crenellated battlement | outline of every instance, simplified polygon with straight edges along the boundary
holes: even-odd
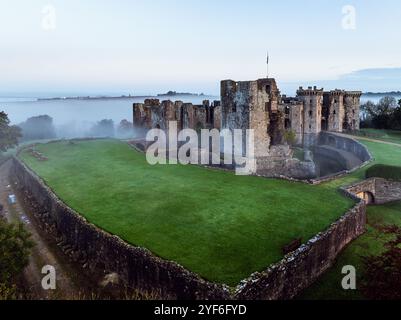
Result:
[[[309,87],[306,89],[304,89],[301,85],[297,91],[297,95],[300,96],[322,96],[324,92],[324,90],[323,88],[319,89],[315,86],[313,87]]]
[[[331,96],[342,96],[346,93],[345,92],[344,90],[337,89],[327,92],[324,93],[327,94]]]
[[[345,91],[344,94],[346,96],[350,96],[354,97],[359,98],[361,97],[363,93],[360,91]]]

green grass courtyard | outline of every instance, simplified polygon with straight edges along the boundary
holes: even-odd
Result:
[[[28,166],[38,173],[62,200],[94,224],[132,244],[148,248],[158,256],[175,261],[208,280],[234,286],[255,271],[260,271],[283,257],[282,248],[296,238],[302,238],[304,243],[317,233],[325,229],[355,204],[339,192],[336,184],[320,186],[249,176],[237,176],[233,173],[194,166],[170,165],[149,166],[144,155],[134,150],[125,143],[113,140],[77,141],[72,145],[68,141],[38,145],[36,149],[48,157],[49,161],[39,161],[27,152],[22,152],[21,157]]]
[[[134,150],[125,143],[114,140],[79,141],[74,144],[66,142],[40,144],[35,148],[50,159],[40,162],[26,151],[20,155],[26,164],[39,174],[61,199],[93,223],[135,245],[146,247],[159,256],[179,263],[208,280],[235,286],[241,280],[256,271],[260,271],[282,258],[282,247],[300,236],[305,241],[326,228],[352,206],[353,202],[339,193],[339,187],[351,184],[364,179],[367,168],[374,164],[396,165],[401,166],[401,147],[370,141],[359,141],[368,147],[375,160],[370,165],[342,178],[316,186],[265,178],[236,176],[232,173],[195,166],[165,165],[149,166],[144,155]],[[360,291],[344,291],[341,287],[341,266],[352,264],[358,269],[358,280],[364,277],[362,259],[367,256],[381,254],[388,237],[380,232],[380,227],[393,224],[401,226],[401,202],[380,206],[368,207],[368,228],[367,233],[349,245],[339,257],[337,263],[300,297],[304,299],[359,299],[364,298]]]

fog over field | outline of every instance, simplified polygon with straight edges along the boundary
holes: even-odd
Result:
[[[132,110],[132,104],[136,102],[143,102],[146,97],[139,97],[111,99],[89,99],[83,100],[79,99],[57,100],[39,100],[36,98],[20,98],[6,97],[0,99],[0,111],[6,111],[12,124],[18,125],[25,121],[29,118],[34,116],[45,115],[52,117],[56,132],[58,138],[70,138],[88,136],[91,129],[98,122],[104,119],[109,119],[113,120],[115,126],[125,119],[131,122],[133,117]],[[155,97],[161,100],[180,100],[197,104],[201,104],[202,100],[208,99],[212,101],[220,98],[212,96],[205,96],[187,95],[189,96],[165,97]]]

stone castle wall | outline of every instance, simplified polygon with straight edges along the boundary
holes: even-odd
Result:
[[[335,132],[343,132],[343,126],[345,114],[344,100],[344,96],[342,91],[338,90],[333,90],[335,91],[328,92],[324,94],[324,109],[326,109],[326,114],[324,115],[326,118],[326,126],[325,130]]]
[[[191,103],[184,103],[181,101],[177,101],[173,102],[169,100],[160,102],[158,99],[147,99],[142,103],[133,103],[133,123],[135,127],[149,130],[157,128],[164,130],[168,129],[170,121],[176,121],[177,123],[178,130],[187,129],[192,129],[197,130],[207,128],[215,128],[220,129],[221,107],[219,102],[215,100],[212,104],[207,100],[203,101],[203,105],[194,105]]]
[[[208,282],[177,264],[157,257],[146,249],[129,245],[117,237],[107,233],[93,225],[58,199],[50,189],[28,168],[18,159],[14,158],[12,175],[18,182],[19,187],[30,195],[40,209],[38,216],[40,223],[53,232],[54,237],[70,248],[70,253],[76,261],[85,266],[89,276],[96,270],[105,274],[118,273],[121,282],[126,286],[150,292],[158,292],[163,296],[179,299],[266,299],[270,300],[281,299],[291,299],[311,284],[326,270],[331,266],[335,258],[348,243],[364,232],[366,217],[365,205],[363,201],[359,203],[336,222],[326,231],[319,234],[297,250],[287,256],[281,261],[262,272],[253,274],[250,278],[243,281],[236,289],[236,293],[230,293],[228,287]]]
[[[243,300],[285,300],[293,298],[316,281],[320,275],[321,275],[333,265],[339,253],[352,241],[364,233],[366,224],[366,206],[365,202],[361,201],[339,220],[330,226],[328,230],[317,235],[304,245],[294,252],[288,255],[281,261],[262,272],[253,274],[249,279],[243,281],[236,291],[236,298]]]
[[[344,97],[345,113],[344,120],[343,129],[349,131],[356,131],[360,129],[360,98],[362,94],[361,92],[353,91],[345,92]]]
[[[244,131],[250,129],[254,129],[255,147],[255,157],[268,156],[271,139],[268,132],[268,126],[270,122],[269,115],[265,104],[269,102],[269,96],[267,92],[263,92],[259,87],[257,81],[250,81],[236,82],[231,80],[221,81],[222,129],[226,129],[231,130],[240,129]],[[243,147],[246,145],[246,138],[244,134]]]
[[[307,138],[305,138],[306,143],[309,144],[310,137],[314,137],[316,135],[321,132],[321,123],[323,100],[323,89],[317,89],[316,87],[312,88],[310,87],[307,89],[300,88],[297,92],[297,97],[303,102],[304,108],[304,133]]]
[[[70,246],[70,256],[83,265],[89,277],[95,271],[105,274],[117,273],[122,284],[130,288],[140,289],[146,292],[156,292],[163,297],[169,297],[179,299],[228,299],[230,295],[227,287],[205,281],[195,274],[185,269],[176,263],[164,260],[156,256],[146,249],[129,245],[119,238],[99,229],[66,205],[59,199],[54,194],[40,179],[18,159],[14,158],[11,175],[17,181],[19,186],[32,197],[40,211],[37,217],[40,223],[48,230],[53,230],[53,236],[65,246]]]
[[[371,160],[372,158],[367,148],[363,145],[357,141],[351,138],[327,132],[321,132],[318,137],[318,145],[325,145],[330,146],[334,148],[348,152],[354,155],[359,158],[362,163],[364,163]]]

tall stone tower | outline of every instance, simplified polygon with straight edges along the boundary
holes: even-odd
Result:
[[[270,146],[283,143],[282,133],[284,128],[284,118],[279,109],[279,104],[280,94],[275,80],[271,78],[266,78],[253,81],[246,81],[236,82],[231,80],[221,81],[222,128],[231,130],[236,129],[253,129],[255,138],[255,155],[258,157],[265,157],[269,154]]]
[[[344,102],[345,114],[344,118],[343,125],[344,130],[355,131],[360,129],[360,121],[359,117],[360,111],[360,99],[363,93],[359,91],[346,91],[344,95]]]
[[[344,91],[336,89],[332,91],[324,93],[323,103],[323,107],[322,130],[325,130],[333,132],[343,132],[343,126],[345,114],[344,101]]]
[[[308,87],[308,89],[304,89],[301,86],[297,92],[298,98],[303,102],[304,106],[304,144],[307,146],[312,145],[317,141],[318,135],[321,131],[322,118],[323,96],[323,89],[319,89],[315,86],[316,87]]]

